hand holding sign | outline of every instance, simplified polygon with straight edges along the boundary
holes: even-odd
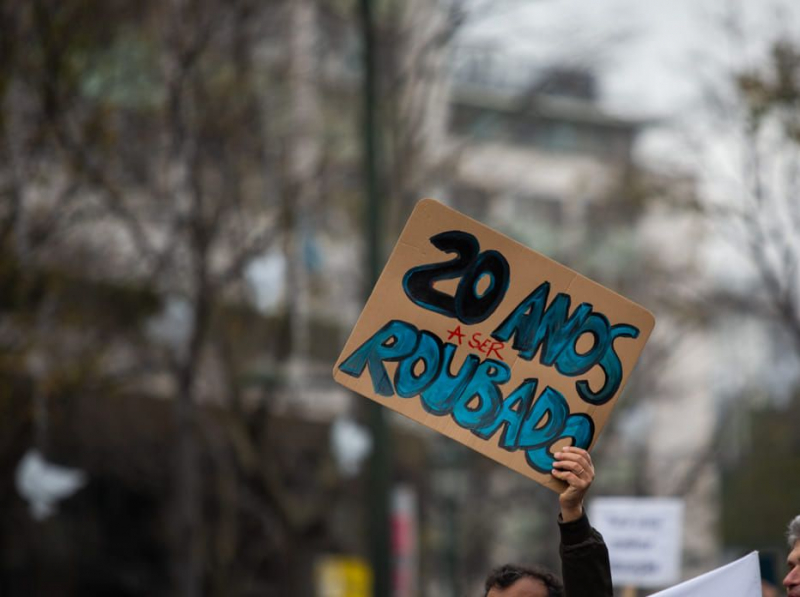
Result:
[[[567,483],[567,487],[560,493],[559,498],[562,518],[566,523],[582,517],[585,495],[592,483],[595,475],[593,463],[588,452],[580,448],[567,446],[555,454],[556,458],[552,472],[553,476]]]
[[[572,478],[552,475],[555,452],[569,445],[588,450],[601,429],[653,327],[653,317],[642,308],[514,241],[434,201],[424,200],[417,205],[333,371],[337,382],[436,430],[558,491]]]

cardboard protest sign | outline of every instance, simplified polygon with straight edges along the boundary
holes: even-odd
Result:
[[[423,200],[416,206],[333,370],[335,381],[445,435],[557,491],[562,484],[550,475],[556,449],[571,444],[589,449],[594,444],[655,324],[650,312],[594,282],[495,231],[433,200]]]
[[[656,593],[651,597],[762,597],[761,579],[758,552],[752,552],[746,556],[727,565],[663,591]]]
[[[647,588],[662,587],[672,585],[680,579],[684,504],[682,499],[670,498],[609,497],[592,499],[589,510],[593,525],[603,536],[608,547],[613,580],[617,585]]]

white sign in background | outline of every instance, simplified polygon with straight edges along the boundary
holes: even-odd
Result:
[[[746,556],[727,565],[663,591],[655,594],[650,597],[762,597],[762,591],[758,552],[752,552]]]
[[[589,512],[592,524],[603,536],[608,547],[614,585],[648,588],[668,586],[680,581],[683,519],[683,500],[668,498],[615,498],[596,498],[591,502]]]

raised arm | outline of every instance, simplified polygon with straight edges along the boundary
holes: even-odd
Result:
[[[594,467],[588,451],[575,447],[567,447],[555,454],[556,460],[552,473],[554,477],[567,483],[566,487],[559,496],[560,508],[559,526],[561,535],[560,553],[562,565],[562,574],[566,597],[613,597],[613,591],[609,558],[607,548],[602,537],[590,524],[584,509],[584,498],[595,477]]]

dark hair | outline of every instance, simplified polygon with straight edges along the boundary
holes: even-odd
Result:
[[[503,589],[509,587],[522,578],[530,578],[539,580],[544,584],[547,589],[549,597],[563,597],[563,585],[560,579],[553,574],[541,568],[520,566],[511,564],[506,564],[493,570],[486,579],[484,597],[486,597],[492,588],[499,588]]]

